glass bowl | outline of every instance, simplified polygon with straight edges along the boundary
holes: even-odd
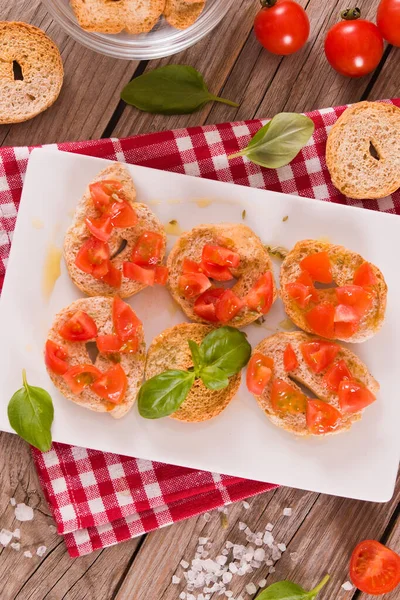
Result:
[[[83,45],[95,51],[115,58],[143,60],[162,58],[179,52],[193,45],[215,28],[228,11],[234,0],[207,0],[204,10],[195,23],[185,30],[178,30],[171,27],[162,16],[154,29],[150,32],[145,34],[133,35],[124,32],[119,34],[105,34],[85,31],[79,26],[68,0],[41,0],[54,19],[70,36]]]

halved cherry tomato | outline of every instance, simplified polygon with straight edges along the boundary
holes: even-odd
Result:
[[[109,334],[105,335],[97,336],[96,342],[98,350],[102,353],[109,353],[118,352],[123,344],[122,340],[117,335],[113,334]]]
[[[247,366],[246,383],[248,390],[252,393],[258,396],[262,394],[271,378],[274,366],[273,359],[262,354],[262,353],[256,352],[251,358]]]
[[[90,237],[81,247],[75,259],[75,263],[78,268],[84,272],[92,275],[96,278],[100,278],[107,274],[109,267],[109,263],[110,253],[108,244],[99,240],[94,237]]]
[[[200,273],[202,272],[200,264],[194,261],[187,258],[184,258],[182,266],[182,273]]]
[[[109,239],[113,230],[113,226],[111,222],[111,217],[104,215],[98,218],[92,218],[86,217],[85,222],[89,230],[94,237],[106,243]]]
[[[202,261],[200,265],[201,270],[204,274],[213,279],[217,281],[228,281],[233,279],[233,276],[229,268],[211,263],[207,263]]]
[[[163,249],[163,237],[158,233],[147,231],[142,234],[137,241],[131,255],[131,261],[136,264],[143,266],[154,266],[158,264],[161,258]]]
[[[206,244],[203,249],[202,254],[202,261],[206,263],[210,263],[221,266],[226,267],[231,267],[235,268],[239,266],[240,260],[240,255],[237,253],[229,249],[222,246]]]
[[[244,303],[232,290],[228,289],[218,298],[215,307],[215,313],[218,320],[223,323],[227,323],[236,316],[243,307]]]
[[[122,367],[118,364],[111,367],[96,380],[91,386],[92,391],[104,399],[115,404],[120,404],[124,398],[128,384],[126,375]]]
[[[332,282],[332,275],[331,262],[328,253],[324,251],[321,251],[307,256],[300,261],[300,267],[309,274],[313,281],[328,284]]]
[[[310,432],[315,435],[322,435],[336,430],[342,417],[341,413],[333,406],[321,400],[313,400],[309,399],[307,403],[306,418],[307,427]]]
[[[124,201],[120,202],[116,200],[110,207],[107,214],[110,216],[111,220],[113,226],[117,228],[126,228],[135,226],[138,222],[138,218],[136,213],[129,203]]]
[[[101,372],[97,368],[92,365],[86,364],[81,364],[72,367],[64,373],[63,377],[66,382],[74,394],[78,394],[82,392],[84,388],[91,385],[101,376]]]
[[[298,361],[296,355],[292,346],[290,343],[288,343],[284,352],[283,358],[283,362],[285,371],[289,372],[295,370],[298,366]]]
[[[155,271],[153,268],[149,268],[143,267],[131,262],[123,262],[123,275],[127,278],[144,284],[149,286],[153,286],[155,282]]]
[[[169,272],[167,267],[165,266],[159,265],[155,267],[155,283],[159,285],[164,285],[167,283]]]
[[[51,340],[47,340],[45,347],[45,363],[48,368],[57,375],[62,375],[70,368],[67,361],[68,355],[65,349]]]
[[[137,330],[142,324],[142,323],[131,307],[117,296],[115,296],[113,302],[112,315],[113,313],[113,323],[116,333],[122,341],[127,341],[136,336]]]
[[[368,287],[376,285],[378,281],[376,276],[372,269],[371,264],[367,262],[363,262],[360,266],[355,272],[353,280],[354,285],[364,287]]]
[[[349,285],[336,288],[335,290],[338,302],[340,304],[353,307],[358,314],[359,318],[365,315],[370,309],[373,303],[373,295],[372,293],[357,285]]]
[[[211,287],[211,283],[205,275],[201,273],[185,273],[179,278],[178,283],[179,290],[180,290],[184,297],[188,299],[197,297]]]
[[[362,384],[353,380],[344,379],[340,382],[338,391],[339,403],[343,413],[353,413],[361,410],[374,402],[376,398],[369,389]]]
[[[318,292],[314,286],[313,281],[310,276],[306,271],[302,271],[300,275],[294,282],[287,284],[285,289],[288,293],[297,303],[301,308],[305,308],[309,305],[310,301],[318,302]]]
[[[319,340],[311,342],[301,343],[300,348],[304,359],[307,364],[314,373],[319,373],[332,364],[338,353],[340,348],[337,344],[323,340]]]
[[[107,212],[110,206],[113,201],[111,197],[113,193],[116,194],[122,189],[122,183],[118,181],[114,180],[103,180],[90,184],[89,187],[90,191],[93,202],[96,209],[103,213]]]
[[[306,413],[307,397],[301,392],[283,380],[278,378],[273,381],[271,393],[271,404],[274,411],[292,414]]]
[[[256,283],[246,296],[245,301],[248,307],[252,310],[266,314],[271,308],[273,301],[273,279],[271,271],[268,271],[258,279]]]
[[[120,270],[115,267],[109,260],[108,263],[108,270],[106,274],[100,279],[111,287],[118,289],[121,287],[122,281],[122,274]]]
[[[193,310],[201,318],[210,322],[218,322],[215,308],[217,301],[225,291],[223,288],[211,288],[202,293],[197,299],[194,304]]]
[[[305,318],[309,326],[314,333],[323,337],[332,338],[335,336],[334,323],[335,308],[333,304],[329,302],[322,302],[306,313]]]
[[[323,380],[329,390],[337,392],[340,384],[342,380],[346,379],[350,380],[352,377],[351,373],[345,361],[342,359],[332,365],[324,375]]]
[[[339,322],[344,323],[358,323],[359,319],[359,315],[353,306],[349,306],[344,304],[340,304],[335,307],[334,320],[335,323]]]
[[[87,341],[93,339],[97,336],[97,327],[94,321],[86,312],[79,310],[74,313],[68,320],[66,320],[59,330],[59,334],[63,339],[76,342],[79,341]]]
[[[354,585],[363,592],[367,594],[376,595],[385,594],[394,590],[400,584],[400,556],[392,550],[374,540],[364,540],[357,545],[352,554],[350,564],[350,577]]]
[[[334,327],[335,331],[335,337],[342,339],[347,339],[351,337],[358,331],[359,327],[359,321],[355,322],[336,322]]]

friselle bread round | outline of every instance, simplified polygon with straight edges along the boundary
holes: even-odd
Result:
[[[164,12],[164,16],[167,22],[173,27],[177,29],[185,29],[191,26],[199,17],[204,9],[206,3],[205,0],[198,1],[194,0],[166,0]]]
[[[390,104],[374,102],[360,102],[348,108],[341,116],[332,128],[328,137],[326,152],[326,162],[334,185],[346,196],[357,199],[378,199],[391,194],[400,187],[400,108]]]
[[[138,339],[138,349],[136,353],[123,353],[103,354],[99,352],[93,364],[102,372],[106,371],[118,362],[124,370],[128,383],[126,392],[122,403],[116,405],[104,400],[92,391],[86,386],[80,394],[73,393],[62,375],[56,374],[47,367],[48,373],[52,381],[66,399],[70,400],[88,409],[98,412],[108,412],[113,418],[120,418],[128,413],[135,401],[143,379],[146,356],[143,327],[139,326],[136,331]],[[83,311],[91,317],[97,325],[98,335],[107,335],[113,333],[113,322],[112,313],[113,299],[104,297],[89,298],[79,299],[60,311],[56,316],[47,338],[63,348],[67,353],[70,367],[81,364],[92,364],[86,345],[89,341],[94,343],[95,339],[84,342],[71,342],[62,338],[59,331],[63,324],[78,311]]]
[[[145,379],[147,380],[169,369],[179,369],[186,370],[193,367],[193,363],[188,341],[192,340],[200,344],[206,335],[214,329],[206,325],[183,323],[165,330],[153,340],[148,350],[145,371]],[[238,373],[230,378],[228,387],[215,392],[207,388],[199,378],[195,381],[192,388],[180,408],[169,417],[178,420],[188,422],[199,422],[208,420],[218,415],[225,409],[236,394],[239,388],[242,374]]]
[[[1,21],[0,26],[0,124],[18,123],[31,119],[51,106],[59,96],[63,81],[63,65],[59,50],[52,40],[40,29],[26,23]],[[22,79],[15,78],[14,71],[15,63],[19,64],[22,74]]]
[[[79,24],[84,30],[104,33],[113,34],[125,31],[130,34],[138,34],[148,32],[154,27],[162,14],[165,7],[166,0],[120,0],[116,1],[104,0],[69,0],[74,11]]]
[[[266,338],[259,343],[253,350],[253,354],[258,352],[273,359],[274,365],[272,377],[261,395],[255,397],[259,405],[273,424],[284,429],[289,432],[301,436],[310,435],[306,422],[306,415],[302,413],[295,414],[277,413],[273,408],[271,402],[271,390],[274,379],[280,378],[298,391],[303,392],[296,382],[308,388],[313,394],[317,398],[328,403],[340,411],[340,407],[337,393],[329,390],[322,380],[329,367],[319,373],[313,373],[305,361],[300,348],[301,344],[320,340],[320,338],[301,332],[291,332],[289,333],[279,333]],[[334,361],[344,360],[348,367],[353,377],[367,387],[375,396],[379,389],[379,384],[369,372],[367,367],[353,352],[346,348],[338,345],[340,349]],[[355,421],[361,419],[363,410],[358,412],[342,414],[342,417],[335,431],[326,434],[339,433],[349,429]],[[298,367],[288,374],[285,370],[283,360],[285,349],[290,342],[298,362]]]

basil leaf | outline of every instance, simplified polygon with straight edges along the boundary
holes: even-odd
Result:
[[[267,168],[278,168],[289,164],[306,144],[312,135],[315,127],[313,122],[310,118],[300,114],[294,113],[279,113],[268,123],[259,130],[252,139],[246,148],[239,152],[229,156],[228,159],[240,156],[245,156],[254,163]]]
[[[194,366],[194,370],[197,377],[198,376],[200,372],[202,364],[201,354],[200,352],[200,348],[198,344],[192,340],[189,340],[188,343],[190,348]]]
[[[30,386],[27,382],[25,369],[22,373],[23,383],[23,387],[14,394],[8,404],[8,417],[11,427],[15,430],[18,435],[30,444],[43,452],[49,451],[52,443],[51,428],[54,416],[54,410],[52,400],[48,392],[39,387]]]
[[[329,579],[329,575],[326,575],[319,585],[312,590],[308,592],[298,585],[289,581],[283,581],[275,583],[271,585],[260,593],[255,600],[313,600]]]
[[[200,373],[200,377],[207,388],[211,390],[220,390],[227,387],[229,384],[229,379],[225,372],[219,368],[214,366],[208,366],[201,369]]]
[[[126,85],[121,94],[121,98],[127,103],[145,112],[161,114],[186,114],[191,113],[200,108],[209,101],[215,101],[227,104],[234,107],[239,107],[237,103],[210,94],[201,74],[193,67],[181,65],[166,65],[139,76]]]
[[[215,330],[208,334],[203,340],[200,346],[200,350],[202,361],[205,367],[217,367],[223,371],[228,378],[237,373],[246,365],[250,358],[251,352],[251,347],[246,338],[246,334],[236,329],[229,326],[225,326]]]
[[[181,370],[168,370],[153,377],[144,383],[139,390],[138,401],[138,409],[141,416],[148,419],[155,419],[167,416],[177,411],[187,396],[192,386],[195,379],[195,373]]]

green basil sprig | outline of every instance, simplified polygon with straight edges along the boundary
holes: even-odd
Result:
[[[313,134],[315,126],[313,122],[310,118],[300,114],[294,113],[279,113],[256,133],[246,148],[227,157],[230,159],[241,156],[245,156],[254,163],[267,168],[271,168],[275,169],[289,164],[306,144]]]
[[[195,380],[200,378],[209,390],[221,390],[229,385],[229,378],[239,372],[249,361],[251,353],[251,347],[246,338],[246,334],[231,327],[227,326],[214,330],[208,334],[199,345],[192,340],[188,341],[192,356],[194,366],[186,371],[180,370],[168,370],[151,378],[141,386],[138,397],[138,409],[141,416],[150,419],[155,419],[167,416],[177,411],[186,398]]]
[[[52,443],[51,428],[54,416],[54,410],[51,396],[42,388],[29,385],[26,378],[26,373],[24,369],[22,375],[23,383],[23,387],[14,394],[8,404],[8,418],[11,426],[19,436],[29,443],[43,452],[49,451]]]
[[[272,584],[257,596],[256,600],[313,600],[325,585],[329,579],[329,575],[326,575],[320,583],[313,589],[309,591],[304,590],[301,586],[286,580]]]
[[[208,102],[213,101],[220,102],[238,108],[238,103],[213,95],[209,92],[201,74],[193,67],[181,65],[166,65],[139,76],[126,85],[121,94],[121,98],[127,103],[145,112],[170,115],[175,114],[186,114],[194,112]]]

